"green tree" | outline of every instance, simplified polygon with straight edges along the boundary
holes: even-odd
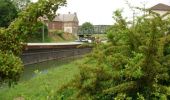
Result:
[[[11,0],[15,6],[16,6],[17,10],[21,11],[22,10],[32,2],[29,0]]]
[[[47,39],[48,37],[48,27],[40,21],[38,21],[33,27],[32,31],[30,32],[26,41],[27,42],[45,42],[42,40],[43,36],[42,37],[43,34],[43,29],[44,31],[44,38]]]
[[[66,2],[66,0],[39,0],[39,1],[35,3],[31,3],[26,9],[21,11],[18,15],[18,17],[7,27],[9,28],[0,28],[0,70],[0,83],[7,82],[10,84],[14,83],[12,82],[17,82],[22,72],[23,66],[19,57],[21,53],[25,42],[30,34],[34,29],[34,25],[36,25],[39,17],[47,16],[48,19],[53,19],[55,16],[56,11],[60,6],[64,6]]]
[[[94,32],[94,26],[89,22],[85,22],[85,24],[84,22],[80,28],[80,32],[83,34],[93,34]]]
[[[0,27],[8,27],[13,20],[17,17],[17,9],[16,8],[10,0],[0,0]]]

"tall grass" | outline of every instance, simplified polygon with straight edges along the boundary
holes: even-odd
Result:
[[[47,74],[41,74],[41,72],[37,72],[38,76],[34,78],[28,81],[27,81],[20,83],[14,87],[12,88],[4,88],[0,90],[0,100],[13,100],[17,98],[23,98],[26,100],[47,100],[51,97],[49,96],[52,95],[63,85],[66,84],[78,73],[79,73],[78,65],[81,61],[82,60],[77,60],[79,61],[76,61],[69,63],[65,65],[61,65],[60,67],[54,68],[49,70]]]

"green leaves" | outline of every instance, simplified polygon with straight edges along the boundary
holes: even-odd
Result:
[[[0,51],[0,79],[1,79],[0,81],[1,83],[6,82],[10,84],[8,85],[11,85],[16,82],[18,81],[23,69],[23,66],[21,61],[20,58],[17,57],[13,54],[9,52],[5,52],[7,53]]]
[[[36,24],[38,28],[37,21],[38,20],[40,16],[41,17],[47,16],[49,18],[53,18],[57,9],[61,6],[65,5],[66,1],[67,0],[39,0],[38,2],[34,3],[32,3],[22,11],[18,14],[18,18],[17,18],[10,24],[8,28],[0,28],[0,71],[0,81],[3,82],[8,82],[10,86],[12,83],[13,82],[17,82],[22,71],[23,67],[23,65],[18,57],[19,57],[21,53],[23,48],[23,44],[31,34],[29,33],[34,32],[34,26],[36,26]],[[6,13],[8,11],[0,11],[0,12],[4,12]],[[1,6],[4,3],[0,3],[0,8]],[[13,6],[5,6],[9,8]],[[0,2],[3,1],[5,1],[6,0],[1,0]],[[12,11],[16,9],[13,9],[9,11]],[[5,23],[9,24],[6,22],[5,22]],[[42,25],[41,23],[40,27]]]
[[[122,99],[133,100],[143,100],[164,99],[168,99],[169,94],[168,89],[169,91],[170,79],[170,65],[169,67],[170,62],[169,48],[170,39],[168,34],[165,38],[164,32],[169,33],[168,28],[168,24],[169,20],[162,19],[162,17],[156,14],[151,14],[152,17],[148,18],[145,15],[140,17],[135,21],[133,26],[128,25],[127,21],[121,15],[121,11],[117,10],[114,14],[113,18],[114,18],[116,22],[108,31],[108,35],[109,43],[107,44],[100,44],[96,45],[92,53],[87,56],[87,61],[80,66],[80,72],[79,77],[76,77],[76,81],[73,82],[77,85],[72,86],[79,91],[77,95],[81,97],[87,98],[87,94],[92,100],[114,100],[112,99],[118,100]]]
[[[85,24],[84,22],[80,28],[81,35],[82,34],[94,34],[94,26],[89,22],[85,22]]]
[[[0,27],[8,27],[13,20],[17,17],[17,12],[18,14],[17,9],[10,0],[1,0],[0,3]]]

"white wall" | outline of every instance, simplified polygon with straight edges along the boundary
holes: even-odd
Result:
[[[155,12],[161,15],[161,16],[165,14],[166,12],[167,14],[167,11],[163,11],[155,10],[153,11]]]
[[[73,33],[72,27],[64,27],[64,32]]]
[[[169,11],[162,11],[154,10],[154,12],[155,12],[161,15],[161,16],[167,13]],[[163,19],[168,19],[166,18],[170,17],[170,13],[169,15],[164,17]]]

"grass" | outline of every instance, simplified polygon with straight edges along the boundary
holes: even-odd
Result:
[[[73,34],[71,33],[67,33],[59,34],[49,33],[49,36],[47,37],[45,37],[44,42],[46,43],[59,42],[69,42],[74,41],[78,38]],[[30,38],[28,41],[28,42],[33,43],[41,42],[40,43],[42,42],[42,38]]]
[[[91,36],[99,38],[103,40],[103,39],[107,39],[107,34],[94,34]]]
[[[19,100],[15,98],[25,98],[25,100],[48,100],[48,96],[55,93],[62,85],[66,84],[73,79],[74,76],[79,72],[78,65],[81,61],[82,60],[77,60],[79,61],[76,61],[69,63],[65,65],[61,65],[61,66],[56,68],[50,69],[49,70],[47,74],[45,74],[37,73],[41,75],[39,75],[31,80],[20,83],[14,87],[12,88],[4,88],[0,90],[0,100]]]
[[[56,34],[50,33],[49,37],[50,37],[52,42],[68,42],[76,40],[76,36],[75,36],[71,33],[63,33],[62,35],[58,35]]]

